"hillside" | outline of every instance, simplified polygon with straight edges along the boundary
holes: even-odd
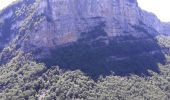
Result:
[[[43,98],[51,100],[53,99],[66,100],[74,99],[93,100],[129,100],[133,99],[152,100],[170,100],[170,69],[169,65],[170,57],[170,39],[169,34],[170,25],[167,23],[162,23],[155,15],[142,10],[138,6],[137,0],[22,0],[16,2],[0,12],[0,95],[0,99],[5,100],[18,99],[33,100],[37,99],[42,100]]]
[[[132,74],[128,76],[118,76],[113,73],[107,76],[100,75],[100,77],[93,79],[81,71],[77,70],[73,71],[60,69],[63,67],[54,66],[50,68],[41,63],[37,63],[32,60],[27,59],[32,59],[30,54],[26,54],[20,50],[16,56],[5,65],[1,66],[0,71],[0,99],[5,100],[17,99],[22,100],[43,100],[41,99],[50,100],[71,100],[75,100],[79,99],[84,100],[134,100],[138,99],[145,100],[169,100],[170,96],[170,64],[163,65],[159,64],[158,66],[160,72],[156,73],[148,69],[150,76],[143,76],[143,77]],[[159,36],[157,38],[161,47],[164,48],[169,48],[170,37],[164,36]],[[168,51],[166,53],[166,60],[170,60]]]

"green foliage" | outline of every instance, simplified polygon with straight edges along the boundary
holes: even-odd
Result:
[[[112,75],[104,77],[102,76],[95,81],[78,70],[72,71],[64,71],[57,66],[49,68],[45,67],[43,64],[39,64],[33,61],[28,60],[28,56],[21,51],[17,56],[12,59],[5,65],[1,66],[0,71],[0,99],[4,100],[15,99],[21,99],[30,100],[41,99],[50,100],[54,99],[65,100],[73,100],[77,99],[82,100],[97,100],[95,99],[102,100],[124,100],[128,99],[133,100],[138,99],[147,100],[145,99],[152,100],[166,100],[170,99],[170,65],[164,66],[160,65],[161,72],[160,74],[150,71],[151,77],[140,77],[135,75],[120,77],[122,76],[114,76]]]
[[[145,76],[141,77],[136,75],[124,76],[108,75],[110,76],[100,76],[98,79],[94,80],[89,77],[79,70],[72,71],[60,69],[58,66],[47,67],[43,64],[35,62],[29,53],[25,53],[20,49],[15,51],[16,47],[14,44],[2,51],[0,59],[1,58],[7,54],[14,53],[12,58],[8,59],[7,62],[0,66],[0,100],[35,100],[39,99],[50,100],[57,100],[55,99],[62,100],[170,100],[170,64],[163,65],[159,64],[160,73],[156,73],[150,70],[148,71],[152,76]],[[163,45],[168,42],[157,42]],[[165,41],[165,39],[161,40]],[[168,48],[168,46],[165,47]]]
[[[35,96],[36,91],[35,90],[33,86],[32,88],[31,78],[35,75],[41,72],[44,68],[45,67],[41,64],[37,64],[34,62],[29,61],[27,55],[24,55],[23,52],[19,52],[17,56],[10,60],[7,64],[2,66],[0,69],[0,89],[1,87],[0,94],[0,98],[8,99],[17,98],[26,98],[30,96]],[[29,91],[28,89],[29,87]]]
[[[158,41],[159,45],[165,48],[170,48],[170,36],[160,35],[156,37]]]
[[[20,27],[19,32],[23,32],[30,28],[30,24],[34,23],[34,19],[33,16],[34,16],[39,5],[41,1],[42,0],[34,0],[36,1],[32,4],[28,5],[29,6],[24,5],[20,8],[17,9],[15,13],[17,17],[18,16],[21,16],[22,14],[26,14],[22,12],[27,12],[28,17],[27,15],[26,18],[20,23],[22,23]],[[37,25],[41,22],[36,22],[36,26]]]
[[[163,51],[166,58],[167,62],[170,62],[170,36],[160,35],[159,34],[156,38],[158,43],[161,47],[162,49],[162,53]]]

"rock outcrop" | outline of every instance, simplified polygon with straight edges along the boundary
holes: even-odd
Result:
[[[57,64],[63,66],[68,66],[72,69],[74,69],[73,66],[79,67],[83,65],[82,70],[86,71],[89,65],[92,70],[96,68],[90,66],[98,66],[100,68],[104,68],[101,66],[110,66],[99,71],[99,73],[113,70],[117,73],[123,73],[130,72],[134,73],[138,73],[139,69],[144,70],[150,69],[157,70],[154,66],[159,62],[163,63],[162,62],[164,58],[161,52],[159,47],[156,42],[153,38],[157,35],[162,34],[169,34],[169,29],[170,25],[166,23],[163,23],[154,15],[145,11],[141,10],[138,6],[137,0],[25,0],[17,3],[4,10],[0,14],[0,48],[4,48],[6,44],[7,45],[12,41],[16,43],[17,47],[21,47],[26,52],[32,52],[37,60],[50,63],[51,64]],[[138,61],[143,60],[143,58],[151,62],[146,63],[143,61],[138,65]],[[130,71],[128,67],[125,72],[123,70],[127,66],[132,66]],[[117,66],[121,66],[118,69]],[[151,66],[148,68],[145,66]],[[127,65],[130,63],[131,65]]]
[[[21,1],[4,10],[0,15],[0,42],[1,46],[0,47],[4,47],[3,43],[4,44],[8,43],[14,38],[17,33],[21,33],[18,30],[25,27],[33,21],[36,21],[33,26],[28,27],[34,27],[34,29],[31,33],[31,41],[33,45],[43,46],[50,46],[63,44],[76,41],[80,38],[80,33],[88,31],[93,28],[102,24],[104,24],[103,28],[106,32],[108,37],[116,36],[120,36],[131,35],[141,37],[140,34],[132,34],[135,30],[132,26],[144,24],[148,27],[156,31],[150,33],[152,35],[159,34],[168,34],[170,25],[166,23],[162,23],[156,16],[152,14],[142,10],[139,8],[136,0],[75,0],[34,0],[29,1],[25,1]],[[40,24],[38,23],[42,23],[36,28],[40,28],[35,30],[35,25]]]

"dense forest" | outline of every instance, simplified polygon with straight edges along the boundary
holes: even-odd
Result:
[[[106,76],[101,75],[95,79],[87,75],[79,70],[73,70],[75,71],[61,69],[59,66],[46,67],[46,65],[42,63],[38,63],[34,61],[29,53],[25,53],[21,50],[14,52],[12,59],[5,64],[0,67],[0,100],[59,100],[128,100],[170,100],[170,65],[168,62],[169,58],[170,38],[162,35],[157,37],[158,43],[162,48],[162,52],[164,52],[167,62],[164,66],[158,63],[160,72],[159,73],[148,70],[151,76],[140,76],[133,74],[126,76],[120,76],[113,74]],[[3,50],[1,54],[2,59],[5,52],[6,56],[14,47],[11,46]]]

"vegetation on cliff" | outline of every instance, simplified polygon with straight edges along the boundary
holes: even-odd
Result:
[[[154,71],[149,70],[150,76],[145,76],[141,77],[133,74],[128,76],[118,76],[113,74],[108,76],[101,76],[94,80],[89,76],[79,70],[69,71],[71,70],[64,70],[57,66],[47,67],[44,64],[35,62],[31,58],[32,54],[26,54],[20,50],[9,62],[5,64],[0,67],[0,99],[4,100],[19,99],[31,100],[40,99],[51,100],[55,99],[64,100],[68,100],[72,99],[73,100],[77,99],[86,100],[121,100],[132,99],[130,100],[138,99],[147,100],[145,99],[152,100],[170,100],[170,64],[163,65],[159,64],[160,73],[152,72]],[[161,38],[166,38],[164,37],[159,37],[159,43],[163,44],[167,42],[163,42]]]

